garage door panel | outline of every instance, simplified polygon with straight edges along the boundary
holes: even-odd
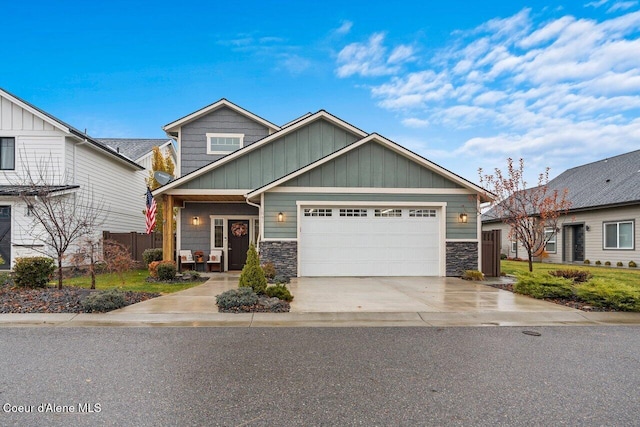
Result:
[[[301,216],[300,244],[300,274],[304,276],[394,276],[417,275],[439,275],[440,261],[440,237],[438,217],[409,217],[409,208],[402,208],[402,217],[374,217],[375,208],[366,208],[368,216],[339,216],[340,208],[334,208],[332,217],[317,217]],[[363,207],[348,212],[362,213]]]

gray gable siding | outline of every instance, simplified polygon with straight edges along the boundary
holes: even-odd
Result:
[[[181,174],[184,175],[223,157],[222,155],[213,155],[207,154],[207,144],[206,133],[237,133],[244,134],[244,146],[249,145],[269,135],[268,128],[228,108],[223,107],[182,126],[180,141],[180,150]]]
[[[411,206],[411,202],[446,202],[446,239],[477,239],[477,224],[478,216],[476,215],[475,202],[471,200],[469,195],[459,194],[443,194],[433,195],[411,194],[368,194],[296,193],[280,193],[266,192],[265,196],[264,209],[264,238],[273,239],[297,239],[297,201],[327,201],[327,206],[331,206],[331,202],[343,202],[362,201],[371,202],[371,206],[379,205],[384,206],[385,202],[407,202],[407,206]],[[458,218],[460,213],[468,213],[468,223],[459,223]],[[284,222],[278,222],[277,218],[280,211],[284,214],[286,219]]]
[[[256,189],[299,169],[356,141],[359,137],[325,120],[321,119],[313,122],[306,126],[272,141],[209,172],[189,181],[178,188],[183,189]]]
[[[396,188],[464,188],[458,184],[428,169],[376,142],[372,141],[345,154],[284,183],[283,186],[296,187],[361,187]]]

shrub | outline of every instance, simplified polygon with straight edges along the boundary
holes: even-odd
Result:
[[[177,269],[176,265],[174,261],[162,261],[156,266],[157,272],[157,276],[159,280],[171,281],[176,278]]]
[[[45,287],[50,280],[56,269],[53,258],[43,257],[25,257],[16,259],[14,269],[14,281],[16,285],[28,287]]]
[[[576,287],[576,295],[582,300],[595,306],[604,307],[625,311],[640,311],[640,292],[635,288],[629,285],[613,280],[597,278]]]
[[[617,267],[623,267],[623,263],[620,261],[619,260],[616,264]]]
[[[265,292],[267,296],[271,297],[275,297],[282,300],[289,302],[293,301],[293,296],[283,283],[267,287]]]
[[[606,266],[611,266],[611,262],[609,261],[607,261],[603,264]]]
[[[500,255],[500,259],[503,260],[509,259],[508,258],[508,256],[506,254],[502,253]]]
[[[545,298],[565,298],[573,296],[572,286],[574,281],[561,277],[555,277],[547,274],[541,275],[537,275],[533,273],[523,273],[517,275],[517,281],[514,285],[514,292],[531,296],[538,299]]]
[[[465,270],[462,275],[461,278],[465,280],[480,281],[484,280],[484,274],[481,272],[477,270]]]
[[[276,272],[274,264],[272,262],[268,262],[262,265],[262,269],[267,280],[272,280],[276,277]]]
[[[601,265],[602,264],[600,260],[596,260],[595,265]]]
[[[634,261],[629,261],[628,265],[630,268],[634,268],[638,266],[637,265]]]
[[[126,305],[125,293],[116,289],[112,289],[110,290],[101,292],[97,292],[90,295],[82,301],[82,307],[85,312],[105,312],[121,308]]]
[[[547,272],[552,276],[557,277],[562,277],[568,279],[572,279],[574,282],[579,283],[585,282],[593,276],[587,271],[578,270],[574,270],[568,269],[570,270],[561,270],[551,271]]]
[[[290,278],[287,276],[283,276],[279,275],[274,278],[274,283],[279,284],[286,284],[290,282]]]
[[[249,287],[242,287],[237,289],[232,289],[221,294],[216,297],[216,302],[220,310],[236,309],[242,307],[247,307],[255,305],[258,301],[258,295]]]
[[[142,255],[145,266],[148,266],[151,262],[158,261],[162,261],[163,257],[163,252],[162,248],[152,248],[144,250]]]
[[[267,281],[264,273],[259,264],[258,255],[254,245],[252,242],[247,252],[247,260],[242,270],[239,281],[239,287],[251,287],[255,293],[259,295],[264,294],[267,286]]]
[[[13,283],[13,280],[11,274],[8,272],[0,272],[0,285],[11,284]]]
[[[589,259],[585,259],[583,263],[589,265],[591,263]]]
[[[149,275],[154,278],[157,278],[158,276],[157,268],[161,261],[152,261],[148,266]]]

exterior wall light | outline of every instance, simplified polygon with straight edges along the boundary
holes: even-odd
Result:
[[[198,216],[194,216],[192,219],[192,224],[195,226],[199,225],[199,218]]]
[[[468,217],[467,213],[461,213],[459,216],[459,222],[462,223],[467,223],[468,221]]]
[[[280,222],[284,222],[284,214],[281,212],[279,212],[277,216],[277,221]]]

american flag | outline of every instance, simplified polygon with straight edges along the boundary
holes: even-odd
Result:
[[[155,200],[149,188],[147,188],[146,199],[146,233],[148,234],[152,233],[156,223],[156,213],[157,205]]]

